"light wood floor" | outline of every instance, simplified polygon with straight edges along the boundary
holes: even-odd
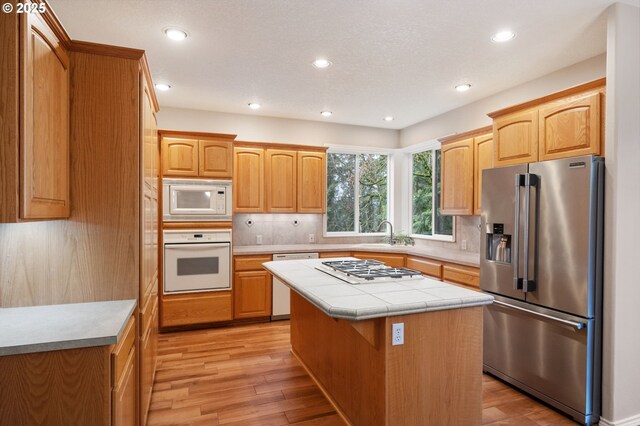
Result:
[[[267,426],[272,425],[342,425],[341,420],[323,395],[290,352],[289,339],[289,321],[164,334],[159,337],[159,360],[148,421],[148,425],[226,425],[230,424]],[[483,385],[483,425],[573,425],[572,421],[541,403],[528,397],[500,381],[485,375]]]

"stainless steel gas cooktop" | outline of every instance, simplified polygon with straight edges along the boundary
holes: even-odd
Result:
[[[322,267],[318,267],[319,270],[351,284],[361,284],[370,282],[391,281],[422,278],[421,272],[403,267],[399,268],[386,266],[383,262],[372,260],[340,260],[322,262]]]

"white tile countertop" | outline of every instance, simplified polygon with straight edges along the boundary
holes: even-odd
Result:
[[[136,300],[121,300],[114,301],[37,306],[0,309],[0,356],[69,349],[110,345],[115,344],[132,314],[136,304]]]
[[[311,252],[342,251],[355,251],[374,252],[395,253],[413,255],[427,257],[436,260],[455,263],[473,267],[479,267],[480,257],[478,253],[474,253],[451,249],[435,247],[393,245],[383,244],[368,244],[306,244],[284,245],[263,245],[241,246],[233,246],[233,255],[252,255],[282,253]]]
[[[353,285],[320,271],[315,268],[328,259],[266,262],[262,265],[280,280],[329,316],[353,320],[419,313],[440,310],[478,306],[492,303],[493,297],[489,295],[428,278],[408,280],[388,281],[381,283],[369,283]]]

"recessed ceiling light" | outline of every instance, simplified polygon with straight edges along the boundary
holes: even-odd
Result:
[[[462,84],[455,86],[455,89],[460,92],[464,92],[469,90],[471,87],[471,85],[467,83],[463,84]]]
[[[390,116],[386,116],[385,118],[384,116],[384,120],[388,122],[389,122],[394,120],[394,117]]]
[[[163,31],[166,36],[172,40],[177,41],[181,41],[187,38],[188,37],[188,33],[186,31],[179,28],[173,27],[168,27],[163,30]]]
[[[328,60],[324,58],[318,58],[312,63],[314,67],[321,69],[328,68],[332,63]]]
[[[321,115],[325,117],[329,117],[332,116],[332,112],[330,111],[323,111],[322,110]]]
[[[508,30],[504,30],[496,33],[492,35],[491,39],[493,42],[500,43],[508,41],[513,39],[517,35],[512,31]]]
[[[260,108],[262,106],[258,103],[249,103],[248,106],[252,109],[256,110]]]
[[[163,91],[167,91],[171,89],[171,86],[168,84],[161,83],[157,83],[154,85],[157,90]]]

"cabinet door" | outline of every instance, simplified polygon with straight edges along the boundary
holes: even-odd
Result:
[[[234,177],[233,208],[234,212],[239,213],[264,212],[264,150],[261,148],[254,148],[238,147],[234,149]]]
[[[508,165],[519,164],[538,161],[538,111],[534,109],[521,111],[496,118],[493,125],[494,145],[494,166],[498,167]]]
[[[232,142],[226,141],[221,141],[199,140],[199,177],[231,178],[233,173],[232,169],[233,161],[233,149]]]
[[[474,214],[479,215],[481,211],[482,170],[494,167],[493,166],[494,155],[493,150],[493,134],[491,133],[486,135],[482,135],[474,138],[474,181],[473,185],[474,189]]]
[[[541,107],[539,111],[539,135],[540,139],[539,156],[541,161],[583,155],[600,154],[600,148],[601,94],[597,92],[581,96],[577,98],[561,100]]]
[[[138,415],[136,402],[137,398],[136,392],[137,388],[136,385],[137,381],[136,358],[137,354],[134,345],[131,350],[127,359],[121,379],[116,385],[112,392],[112,426],[133,426],[137,424]]]
[[[322,152],[311,152],[299,151],[297,159],[298,163],[297,190],[297,211],[303,213],[324,213],[326,209],[326,153]]]
[[[372,260],[377,260],[385,263],[385,265],[393,267],[405,267],[405,260],[406,256],[401,254],[380,253],[364,252],[353,252],[352,255],[354,257],[365,260],[369,259]]]
[[[473,138],[468,138],[460,141],[448,143],[442,146],[441,151],[441,213],[445,215],[473,215],[473,149],[474,147]]]
[[[162,141],[162,167],[164,176],[194,177],[198,176],[198,140],[166,137]]]
[[[297,155],[296,151],[269,149],[266,151],[265,164],[266,196],[266,212],[296,212],[297,184]]]
[[[234,282],[234,318],[237,319],[245,318],[262,317],[271,315],[271,301],[272,297],[271,290],[272,287],[270,274],[265,271],[244,271],[235,273]]]
[[[42,219],[67,218],[70,214],[69,181],[70,162],[69,157],[69,101],[70,97],[69,78],[69,60],[59,41],[38,13],[21,15],[22,22],[21,79],[22,86],[21,95],[22,120],[21,125],[21,219]]]

